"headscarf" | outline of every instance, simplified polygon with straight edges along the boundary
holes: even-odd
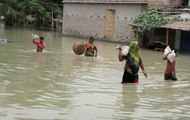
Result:
[[[140,59],[140,55],[138,50],[139,46],[139,45],[138,41],[132,41],[129,46],[130,52],[128,53],[130,53],[132,58],[133,58],[136,65],[139,65]]]

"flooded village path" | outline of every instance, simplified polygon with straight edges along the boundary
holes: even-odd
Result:
[[[82,40],[87,41],[87,39],[85,39],[61,36],[63,34],[50,31],[41,31],[26,29],[0,29],[0,37],[7,38],[8,42],[6,45],[0,45],[0,120],[56,120],[135,120],[145,120],[149,119],[156,120],[169,120],[173,119],[186,120],[190,119],[190,68],[189,55],[180,54],[177,60],[176,72],[179,80],[175,82],[169,81],[164,81],[163,74],[166,63],[162,59],[162,52],[143,49],[140,49],[147,73],[149,78],[145,79],[141,71],[139,72],[140,80],[138,84],[130,84],[124,85],[120,84],[123,73],[124,62],[119,62],[117,58],[117,52],[115,48],[117,44],[108,42],[96,41],[98,52],[98,57],[94,59],[75,55],[72,50],[73,42]],[[46,48],[43,53],[35,53],[36,47],[32,42],[31,35],[33,33],[44,36],[46,44]]]

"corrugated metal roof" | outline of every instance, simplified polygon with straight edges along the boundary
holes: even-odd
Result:
[[[179,30],[190,31],[190,21],[186,21],[188,22],[176,22],[170,23],[159,27],[166,28]]]
[[[100,3],[104,4],[109,3],[126,3],[135,4],[133,3],[138,4],[147,4],[148,2],[148,0],[63,0],[63,3],[74,3],[72,4],[77,3]]]
[[[187,22],[175,22],[169,23],[165,25],[159,26],[156,28],[165,28],[179,30],[190,31],[190,21],[185,21]],[[140,27],[142,26],[138,23],[132,24],[134,23],[130,24],[132,26]]]

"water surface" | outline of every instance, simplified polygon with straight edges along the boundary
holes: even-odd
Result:
[[[50,31],[41,31],[26,29],[6,29],[0,28],[0,38],[7,38],[8,42],[6,45],[0,45],[0,119],[3,120],[145,120],[149,119],[156,120],[169,120],[173,119],[186,120],[190,120],[190,75],[189,62],[190,56],[185,54],[180,54],[177,60],[176,72],[179,80],[175,82],[171,81],[164,81],[163,74],[166,63],[162,59],[162,52],[155,51],[144,49],[140,49],[141,54],[149,77],[145,79],[141,71],[139,72],[140,80],[138,84],[128,84],[124,85],[120,84],[123,72],[124,62],[119,62],[117,58],[116,43],[112,43],[97,41],[96,42],[98,50],[98,58],[86,58],[83,56],[78,56],[73,53],[72,48],[73,43],[80,40],[87,41],[87,39],[76,38],[63,36],[61,33]],[[43,53],[36,53],[36,46],[32,44],[31,34],[33,33],[44,36],[46,44],[46,48]]]

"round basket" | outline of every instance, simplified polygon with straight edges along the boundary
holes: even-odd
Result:
[[[76,55],[80,55],[84,54],[84,53],[86,49],[84,42],[80,41],[81,42],[75,42],[73,45],[73,51]]]

